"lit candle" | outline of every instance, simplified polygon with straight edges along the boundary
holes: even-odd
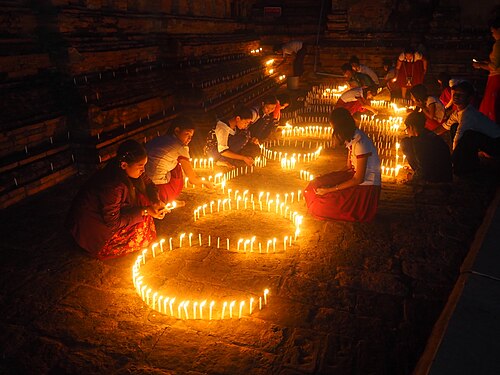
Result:
[[[193,319],[195,319],[196,321],[197,315],[197,310],[198,302],[194,302],[193,305]]]
[[[158,299],[158,304],[157,302],[158,310],[161,313],[162,312],[161,307],[161,302],[164,297],[161,294]]]
[[[173,249],[173,239],[171,236],[169,239],[169,246],[171,252]]]
[[[217,249],[221,248],[220,247],[220,237],[217,237]]]
[[[259,310],[262,310],[262,297],[259,297]]]
[[[213,307],[215,303],[216,302],[212,300],[209,307],[209,320],[212,320],[212,317]]]
[[[149,296],[151,292],[151,288],[148,288],[147,292],[146,293],[146,303],[149,307]]]
[[[158,292],[155,292],[153,295],[153,303],[152,308],[154,311],[156,304],[156,298],[158,294]]]
[[[244,240],[240,238],[238,241],[237,246],[237,251],[240,251],[240,245]]]
[[[250,298],[249,309],[249,314],[251,315],[253,310],[253,306],[254,298],[252,298],[254,297]]]
[[[225,311],[227,304],[226,300],[223,304],[222,312],[221,316],[221,320],[223,320],[225,315]]]
[[[206,302],[206,300],[205,300],[201,302],[199,306],[200,312],[200,319],[203,319],[203,307],[205,306]]]
[[[198,236],[199,244],[200,247],[202,245],[202,241],[201,232]]]
[[[190,248],[192,245],[192,239],[193,233],[189,233],[188,237],[189,243]]]
[[[246,253],[247,246],[251,241],[248,239],[244,241],[244,250]]]
[[[173,316],[174,316],[173,309],[173,303],[175,302],[175,298],[174,298],[170,300],[169,305],[170,315]]]
[[[277,239],[275,238],[273,238],[273,252],[276,252],[276,245]]]
[[[259,253],[262,253],[262,244],[263,243],[259,242]]]
[[[164,240],[166,239],[162,238],[159,243],[160,245],[160,249],[162,253],[163,251],[163,243],[166,241]]]
[[[181,233],[183,234],[180,234],[179,241],[179,247],[182,247],[182,241],[185,236],[185,233]]]
[[[242,310],[245,303],[245,301],[241,301],[239,307],[239,311],[238,318],[241,319],[242,315]]]
[[[211,245],[211,235],[208,235],[208,247],[212,246]]]
[[[187,310],[190,301],[189,300],[185,302],[183,307],[184,309],[185,315],[187,320],[188,318],[189,320],[188,310],[188,308]]]
[[[178,306],[178,318],[181,319],[182,319],[181,310],[184,303],[184,301],[182,301]]]
[[[229,243],[229,238],[227,238],[227,250],[231,249],[230,248]]]
[[[155,257],[156,250],[155,252],[156,247],[158,247],[158,243],[154,243],[151,248],[152,250],[152,254],[154,259]]]
[[[284,247],[284,251],[286,251],[288,236],[284,236],[284,241],[283,239]]]
[[[264,292],[264,304],[267,305],[267,295],[269,294],[269,290],[267,289],[265,289]]]
[[[268,240],[267,242],[267,246],[266,253],[269,253],[269,249],[271,244],[272,244],[272,240]]]
[[[230,304],[229,309],[230,318],[234,317],[233,316],[233,309],[235,305],[236,301],[232,301]]]

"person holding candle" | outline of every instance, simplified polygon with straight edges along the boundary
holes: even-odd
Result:
[[[365,133],[358,129],[353,118],[346,108],[336,108],[330,115],[329,120],[333,128],[333,136],[348,148],[347,168],[318,177],[311,181],[304,191],[304,197],[310,214],[316,218],[322,220],[332,219],[337,220],[367,222],[373,219],[377,210],[381,187],[380,161],[375,146]]]
[[[342,71],[344,76],[347,80],[347,84],[352,88],[355,87],[368,88],[372,91],[376,92],[377,86],[373,79],[368,75],[360,72],[354,71],[350,63],[346,63],[341,66]]]
[[[490,23],[490,30],[495,41],[488,61],[479,62],[474,60],[473,64],[473,68],[487,70],[489,73],[484,95],[479,110],[493,121],[500,125],[500,17],[496,16]]]
[[[180,116],[173,120],[168,130],[167,135],[158,137],[149,142],[145,145],[148,155],[149,161],[146,167],[146,172],[151,179],[156,185],[158,189],[160,199],[165,202],[171,202],[179,196],[182,191],[184,183],[183,178],[183,172],[185,173],[192,184],[198,186],[204,186],[210,188],[214,187],[213,183],[209,181],[201,179],[194,170],[190,161],[189,146],[195,131],[194,123],[188,117]],[[182,206],[184,202],[178,201],[176,206]]]
[[[246,107],[239,107],[233,114],[231,118],[223,121],[219,120],[214,128],[209,132],[204,150],[206,155],[213,158],[217,165],[229,167],[242,166],[250,166],[254,163],[254,158],[260,155],[260,148],[257,138],[252,138],[247,128],[251,123],[254,116],[253,111]]]
[[[342,94],[336,103],[335,108],[345,108],[353,115],[358,112],[363,112],[367,110],[371,111],[375,116],[378,112],[370,105],[370,101],[373,97],[374,93],[371,89],[358,87],[353,87]]]
[[[426,118],[426,128],[432,131],[438,128],[444,120],[445,114],[445,107],[438,98],[428,95],[426,87],[422,84],[414,85],[410,90],[412,100],[416,107],[416,110],[424,114]]]
[[[122,143],[118,148],[116,157],[109,162],[105,168],[95,173],[87,183],[83,185],[74,200],[66,221],[66,225],[77,244],[92,255],[100,259],[107,259],[122,256],[142,249],[148,246],[156,236],[153,218],[162,219],[166,213],[165,204],[159,199],[157,190],[154,184],[144,172],[147,161],[147,153],[143,146],[134,140],[129,140]]]
[[[401,139],[401,148],[414,172],[412,179],[413,182],[447,183],[452,181],[452,169],[451,158],[449,148],[445,141],[439,136],[425,128],[426,118],[422,112],[412,112],[405,119],[406,130],[408,137]]]

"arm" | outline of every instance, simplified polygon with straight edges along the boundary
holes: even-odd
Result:
[[[422,111],[426,117],[426,118],[431,119],[433,119],[436,111],[436,105],[435,103],[431,103],[429,106],[425,106],[425,102],[424,104],[423,102]]]
[[[364,182],[367,166],[368,156],[369,158],[370,154],[360,155],[357,160],[357,167],[354,176],[350,179],[339,184],[333,187],[327,188],[316,188],[316,195],[323,195],[328,193],[345,189],[355,186],[359,185]]]
[[[234,152],[228,149],[224,150],[226,151],[221,152],[221,156],[222,155],[225,157],[237,160],[241,160],[245,162],[248,166],[251,166],[253,163],[253,158],[246,156],[241,155]]]
[[[423,57],[422,56],[423,70],[424,75],[426,74],[428,67],[428,62],[427,58]]]
[[[180,158],[179,161],[184,172],[188,178],[191,183],[195,185],[203,185],[209,188],[214,188],[214,184],[211,182],[206,180],[202,180],[196,173],[193,168],[189,159],[184,158]]]
[[[379,112],[370,105],[370,101],[361,97],[357,99],[361,102],[361,103],[363,107],[371,112],[375,115],[379,114],[377,113]]]

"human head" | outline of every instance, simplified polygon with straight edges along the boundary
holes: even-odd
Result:
[[[442,72],[438,74],[437,80],[440,85],[441,89],[445,89],[445,88],[449,87],[450,75],[446,72]]]
[[[473,97],[475,92],[474,88],[471,83],[466,81],[462,81],[456,85],[452,86],[451,91],[452,89],[452,99],[454,104],[461,110],[468,106],[471,101]]]
[[[177,116],[172,122],[167,132],[169,134],[174,135],[180,140],[182,144],[187,146],[191,141],[195,131],[195,126],[192,120],[185,116]]]
[[[490,30],[494,39],[496,40],[500,40],[500,17],[498,16],[494,17],[489,23]]]
[[[123,170],[129,178],[139,178],[144,172],[144,168],[147,162],[147,154],[145,148],[141,144],[131,138],[130,140],[125,141],[119,145],[116,156],[118,163],[119,168]]]
[[[351,65],[348,63],[346,63],[341,66],[341,67],[344,77],[347,77],[345,78],[350,79],[351,78],[353,74],[353,70]]]
[[[273,52],[276,54],[281,54],[282,52],[282,46],[279,44],[277,44],[273,46]]]
[[[377,95],[377,87],[371,86],[369,86],[371,87],[363,88],[363,97],[366,99],[373,99],[373,97]]]
[[[265,116],[271,113],[275,110],[277,102],[277,100],[276,96],[272,95],[267,95],[263,98],[262,103],[262,110]]]
[[[359,71],[360,69],[360,62],[357,56],[352,56],[349,61],[349,63],[354,71]]]
[[[233,120],[236,124],[237,128],[241,130],[245,129],[251,124],[253,116],[252,110],[246,107],[243,106],[236,109],[233,114]]]
[[[409,136],[416,136],[422,133],[425,128],[426,119],[425,115],[421,112],[413,111],[407,116],[405,120],[406,130]]]
[[[338,137],[342,142],[349,141],[353,138],[356,127],[355,121],[348,110],[344,108],[335,108],[331,113],[329,117],[329,122],[333,127],[334,135]]]
[[[417,84],[410,89],[410,92],[414,101],[416,102],[420,102],[425,103],[427,99],[428,96],[426,87],[422,84]]]
[[[280,104],[281,109],[283,109],[289,106],[291,102],[290,97],[287,93],[285,93],[278,95],[277,98]]]
[[[404,49],[404,52],[405,60],[413,60],[415,51],[414,50],[412,47],[408,47]]]
[[[383,67],[385,71],[388,71],[393,65],[393,61],[391,59],[385,58],[384,57],[383,63]]]

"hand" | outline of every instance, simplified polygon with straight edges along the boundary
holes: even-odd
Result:
[[[250,142],[255,144],[258,145],[260,144],[258,138],[254,137],[253,136],[250,140]]]
[[[254,161],[254,159],[252,157],[244,156],[242,160],[244,161],[246,165],[250,166],[253,165]]]
[[[163,207],[155,207],[154,205],[146,207],[146,208],[148,215],[156,219],[163,219],[165,215],[167,210],[166,211],[164,204]]]
[[[473,62],[472,66],[476,69],[482,69],[482,63],[478,62]]]
[[[318,195],[320,195],[321,196],[326,194],[329,193],[328,189],[324,188],[318,188],[315,190],[315,194]]]
[[[206,180],[203,181],[203,186],[206,188],[210,189],[214,189],[215,188],[215,184],[213,182]]]

